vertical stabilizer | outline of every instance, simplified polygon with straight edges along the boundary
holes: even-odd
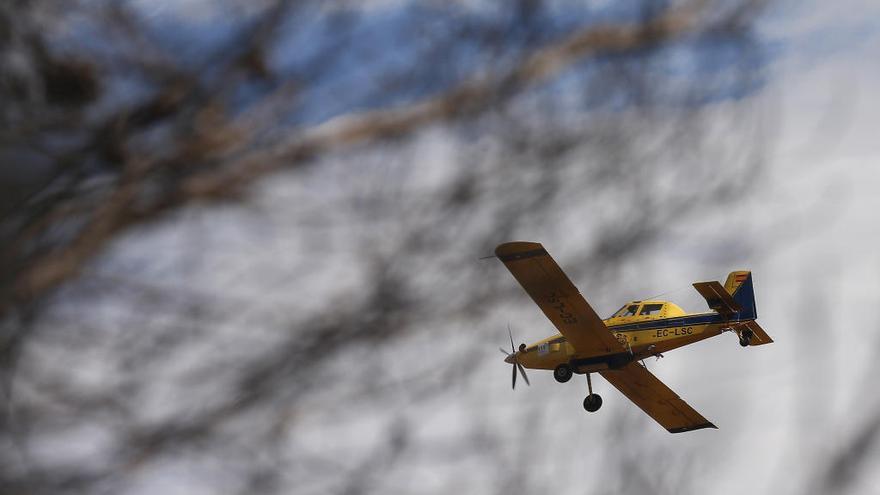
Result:
[[[724,285],[725,290],[730,294],[733,295],[735,294],[737,290],[750,275],[750,271],[734,271],[729,274],[726,281]]]
[[[736,271],[730,273],[724,286],[728,293],[732,295],[734,300],[742,307],[740,317],[746,319],[753,319],[757,317],[752,277],[750,271]]]

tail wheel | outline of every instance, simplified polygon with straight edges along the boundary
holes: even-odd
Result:
[[[573,374],[572,368],[566,364],[559,364],[554,370],[553,374],[556,381],[560,383],[564,383],[570,380]]]
[[[598,410],[602,405],[602,398],[597,394],[590,394],[584,399],[583,406],[586,411],[590,412],[594,412]]]

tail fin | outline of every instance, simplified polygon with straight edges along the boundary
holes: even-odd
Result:
[[[757,318],[757,315],[752,278],[750,271],[734,271],[729,274],[724,286],[725,289],[742,308],[740,313],[740,317],[746,319],[752,319]]]
[[[749,271],[734,271],[729,274],[725,283],[724,287],[729,294],[734,295],[743,282],[749,277],[750,273]]]

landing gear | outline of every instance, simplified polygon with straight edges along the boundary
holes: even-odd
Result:
[[[573,374],[573,372],[569,365],[565,364],[559,364],[554,370],[553,375],[556,381],[560,383],[564,383],[570,380]]]
[[[751,344],[751,340],[753,336],[753,331],[746,329],[741,332],[739,336],[739,342],[742,347],[747,347]]]
[[[595,412],[601,407],[602,403],[602,398],[597,394],[590,394],[584,399],[583,406],[586,411],[591,412]]]
[[[586,411],[591,412],[595,412],[601,407],[602,403],[602,398],[598,394],[594,394],[592,390],[591,380],[590,373],[586,374],[588,385],[589,395],[584,399],[583,406]]]

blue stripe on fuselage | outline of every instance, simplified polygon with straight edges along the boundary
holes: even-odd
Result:
[[[753,318],[741,318],[738,313],[734,313],[731,317],[726,319],[721,315],[717,313],[706,313],[700,314],[668,318],[610,326],[608,326],[609,331],[621,332],[685,326],[693,326],[698,325],[729,322],[744,321]]]

